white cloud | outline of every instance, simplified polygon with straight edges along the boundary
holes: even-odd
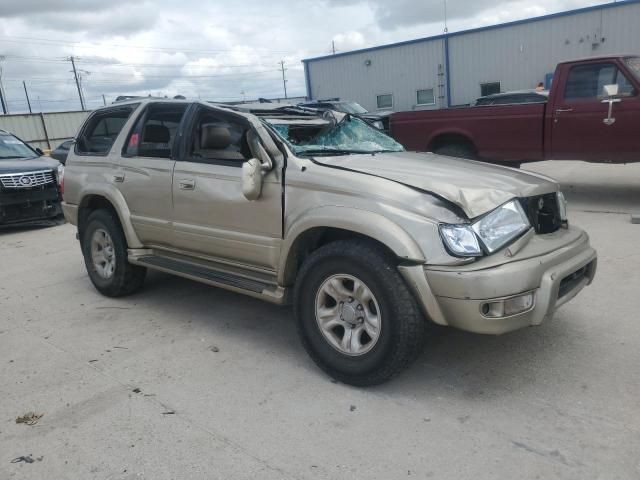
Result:
[[[441,0],[273,0],[245,0],[241,2],[186,0],[144,0],[140,2],[77,0],[22,0],[18,2],[0,2],[0,54],[6,56],[3,80],[12,111],[23,111],[27,108],[21,81],[26,80],[35,107],[64,109],[77,108],[78,102],[68,57],[74,54],[79,68],[89,73],[84,75],[84,87],[90,106],[101,105],[103,93],[110,99],[121,94],[176,94],[211,99],[236,99],[246,97],[280,96],[284,93],[278,61],[285,60],[289,95],[303,95],[305,86],[301,59],[330,54],[333,39],[339,52],[441,33],[443,28],[443,5]],[[522,0],[506,0],[497,4],[488,0],[448,0],[450,31],[458,30],[595,4],[599,0],[539,0],[535,3]]]

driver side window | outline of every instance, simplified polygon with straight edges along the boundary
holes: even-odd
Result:
[[[245,161],[253,157],[247,139],[248,127],[211,112],[201,112],[197,119],[190,148],[190,156],[193,161],[200,161],[210,163],[221,163],[240,166]]]

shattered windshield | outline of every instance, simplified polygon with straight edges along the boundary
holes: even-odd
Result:
[[[297,155],[335,154],[334,155],[361,154],[404,151],[403,147],[389,136],[370,126],[363,120],[348,115],[340,122],[331,122],[324,119],[316,118],[305,120],[265,119]]]
[[[12,135],[0,134],[0,160],[27,158],[32,158],[37,156],[37,154],[21,141]]]

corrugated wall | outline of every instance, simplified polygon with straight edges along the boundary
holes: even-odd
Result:
[[[342,99],[356,101],[370,111],[377,110],[376,95],[393,93],[394,110],[413,110],[417,103],[416,90],[434,88],[437,103],[439,94],[439,83],[444,83],[444,76],[438,76],[440,66],[444,69],[443,41],[432,41],[423,43],[408,45],[315,61],[308,64],[312,98],[317,99],[338,97]]]
[[[610,53],[640,53],[640,3],[619,3],[614,6],[502,27],[492,28],[470,33],[451,34],[449,38],[451,105],[467,104],[481,95],[480,83],[500,81],[502,91],[534,88],[538,82],[545,82],[545,74],[553,72],[557,63],[566,60]],[[338,97],[357,101],[370,110],[376,110],[376,94],[394,93],[394,110],[398,111],[415,109],[417,89],[434,87],[438,91],[438,66],[443,64],[443,39],[435,39],[313,60],[306,63],[312,98]],[[366,60],[371,60],[371,66],[365,66]]]
[[[39,114],[4,115],[0,116],[0,128],[12,133],[20,138],[34,147],[38,147],[44,150],[49,149],[54,149],[63,141],[74,137],[89,113],[90,112],[77,111],[75,112],[55,112]]]
[[[499,81],[503,91],[535,88],[536,84],[545,80],[545,74],[553,72],[558,62],[579,58],[610,53],[640,52],[640,3],[621,6],[508,27],[450,37],[450,77],[453,105],[468,103],[480,96],[480,83]]]

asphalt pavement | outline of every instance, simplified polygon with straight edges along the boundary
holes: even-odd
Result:
[[[150,273],[144,289],[132,297],[114,300],[100,296],[89,282],[72,225],[0,230],[0,479],[402,479],[640,479],[640,225],[630,224],[630,213],[640,212],[640,165],[593,165],[577,162],[544,162],[524,167],[560,179],[568,198],[570,221],[586,229],[599,253],[599,268],[595,281],[544,325],[497,337],[473,335],[449,329],[434,331],[418,361],[399,378],[376,388],[359,389],[334,382],[314,366],[297,339],[291,310],[161,273]],[[15,419],[32,412],[33,426]]]

